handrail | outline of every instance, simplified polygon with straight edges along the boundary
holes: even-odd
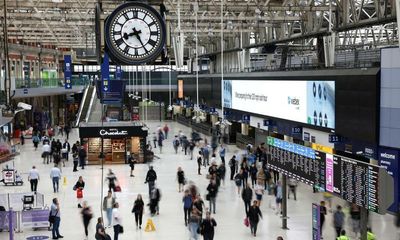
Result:
[[[96,88],[93,88],[92,96],[91,97],[90,102],[87,113],[85,118],[85,122],[88,122],[90,114],[91,114],[92,109],[94,101],[94,100],[96,97]]]
[[[83,100],[80,105],[78,112],[78,115],[76,121],[75,126],[76,128],[79,124],[80,117],[82,113],[83,108],[85,100],[86,99],[88,90],[90,86],[87,86],[85,89],[84,94],[82,100],[83,98]]]

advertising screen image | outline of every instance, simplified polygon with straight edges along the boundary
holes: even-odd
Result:
[[[277,81],[273,80],[269,81],[241,80],[224,80],[222,84],[222,99],[224,107],[252,113],[284,119],[322,127],[335,129],[335,81]]]

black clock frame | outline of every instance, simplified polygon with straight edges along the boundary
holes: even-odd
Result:
[[[105,23],[105,28],[104,32],[105,40],[105,50],[108,54],[112,61],[118,64],[125,65],[139,65],[153,62],[157,58],[158,58],[164,48],[166,40],[166,27],[165,22],[158,11],[151,6],[141,2],[128,2],[119,6],[106,18]],[[113,46],[112,43],[111,35],[109,34],[113,18],[121,11],[127,8],[131,8],[132,7],[138,7],[146,9],[154,15],[160,23],[160,46],[149,56],[139,60],[133,60],[129,58],[123,56],[116,51]]]

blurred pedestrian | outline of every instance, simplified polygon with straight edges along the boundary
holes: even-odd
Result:
[[[168,138],[169,128],[167,124],[165,124],[163,128],[164,133],[165,135],[165,139],[167,139]]]
[[[207,188],[208,193],[207,195],[207,199],[205,199],[209,201],[209,211],[214,213],[213,214],[217,213],[216,212],[216,199],[218,191],[218,187],[215,180],[211,179],[209,184]]]
[[[201,218],[197,209],[195,208],[193,208],[189,219],[189,223],[188,225],[190,233],[190,240],[197,240],[198,238],[199,232],[198,232],[201,219]]]
[[[226,150],[225,146],[222,144],[221,144],[219,152],[220,157],[223,164],[225,164],[225,160]]]
[[[251,233],[255,236],[256,236],[258,221],[259,223],[260,218],[262,218],[262,214],[258,206],[258,204],[256,200],[255,200],[249,210],[248,216],[250,224]]]
[[[343,229],[344,225],[345,218],[345,214],[343,213],[342,208],[340,205],[337,205],[337,209],[334,213],[333,217],[334,223],[334,225],[336,232],[337,237],[339,237],[342,229]]]
[[[247,186],[242,190],[242,200],[243,200],[245,207],[245,211],[247,217],[249,213],[249,210],[253,196],[253,192],[249,185],[245,185]]]
[[[112,213],[112,221],[114,233],[114,240],[118,240],[118,237],[120,233],[123,233],[122,218],[119,209],[119,204],[117,201],[114,205]]]
[[[92,210],[91,209],[88,205],[86,201],[83,202],[83,207],[81,212],[84,226],[85,234],[86,238],[85,239],[87,240],[88,238],[88,227],[93,216]]]
[[[294,178],[290,178],[288,183],[289,189],[288,195],[288,199],[290,199],[290,193],[293,193],[294,197],[294,200],[297,200],[296,197],[297,182]]]
[[[130,168],[130,177],[134,177],[133,173],[134,169],[134,166],[136,162],[136,158],[135,160],[134,155],[132,152],[129,157],[128,161]]]
[[[321,201],[320,204],[320,235],[323,236],[323,228],[325,220],[325,216],[327,215],[327,209],[325,205],[325,201]]]
[[[185,176],[184,172],[181,167],[178,167],[177,174],[178,188],[178,192],[184,191],[183,190],[185,183]]]
[[[199,151],[199,154],[197,158],[198,170],[198,175],[201,175],[201,171],[202,159],[202,153],[203,152]]]
[[[203,236],[203,239],[206,240],[213,240],[214,238],[214,229],[217,225],[217,224],[214,218],[211,217],[211,214],[208,210],[206,213],[206,218],[202,220],[200,227],[200,231]]]
[[[342,231],[341,229],[340,236],[335,239],[339,240],[350,240],[350,238],[346,235],[346,231],[343,229]]]
[[[107,191],[114,191],[115,193],[115,189],[117,185],[116,182],[117,182],[117,178],[115,174],[113,173],[112,169],[109,169],[109,171],[107,175],[106,179],[108,182],[108,186],[109,190]]]
[[[234,180],[234,177],[237,170],[237,164],[236,157],[237,156],[233,155],[229,162],[230,172],[230,180]]]
[[[84,169],[86,163],[86,159],[87,155],[86,150],[85,151],[84,146],[81,146],[78,153],[79,158],[79,162],[81,169]]]
[[[116,201],[115,197],[112,196],[112,192],[110,191],[108,191],[107,195],[103,200],[103,212],[104,210],[106,212],[106,216],[108,221],[108,226],[109,228],[112,224],[112,213],[113,207]]]
[[[189,190],[185,190],[184,195],[182,199],[184,212],[184,216],[185,226],[187,226],[190,218],[190,214],[192,210],[193,201],[191,196]]]
[[[153,170],[153,166],[150,166],[146,176],[145,183],[146,184],[148,184],[149,196],[150,196],[152,191],[155,186],[155,182],[157,179],[157,175],[154,169]]]
[[[60,234],[59,229],[61,218],[61,211],[59,202],[57,198],[53,198],[52,203],[50,210],[50,215],[49,219],[52,224],[52,239],[57,239],[62,238],[64,237]]]

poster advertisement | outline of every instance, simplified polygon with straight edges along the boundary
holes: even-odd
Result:
[[[222,87],[222,99],[224,107],[247,112],[294,121],[327,128],[335,128],[335,81],[300,81],[250,80],[223,80]]]
[[[21,212],[22,218],[22,226],[28,228],[35,228],[48,227],[49,225],[48,218],[49,220],[49,209],[44,209],[42,210],[35,210],[23,211]]]
[[[334,170],[333,163],[333,155],[331,154],[326,154],[326,170],[326,182],[325,187],[326,191],[333,193],[334,191],[334,177],[333,168]]]
[[[15,174],[14,170],[9,170],[5,169],[1,172],[4,174],[2,174],[3,176],[4,184],[13,184],[15,181]]]

